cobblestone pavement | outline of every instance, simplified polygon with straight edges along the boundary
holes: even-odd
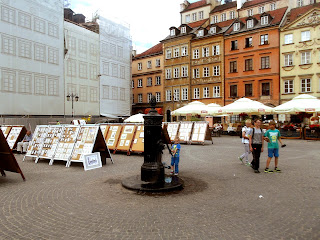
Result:
[[[185,189],[178,193],[166,194],[145,194],[132,192],[123,188],[120,183],[122,179],[139,174],[144,157],[137,155],[127,156],[123,154],[113,155],[115,164],[108,164],[102,168],[85,172],[82,165],[72,164],[70,168],[65,168],[63,162],[55,161],[53,166],[48,166],[48,160],[41,160],[36,165],[30,158],[22,163],[22,155],[15,155],[27,179],[24,183],[19,174],[7,172],[7,178],[0,177],[0,239],[208,239],[320,239],[320,143],[315,141],[285,140],[287,147],[280,150],[280,166],[283,172],[270,174],[263,173],[255,174],[250,167],[243,166],[237,158],[243,150],[239,137],[225,137],[214,138],[214,145],[182,145],[180,165],[180,176],[185,180]],[[260,171],[265,167],[266,152],[263,152]],[[169,162],[169,156],[166,151],[164,161]]]

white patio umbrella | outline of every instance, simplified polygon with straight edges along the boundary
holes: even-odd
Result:
[[[315,97],[311,95],[306,94],[302,94],[298,96],[293,98],[293,99],[274,108],[275,112],[279,114],[295,114],[301,112],[306,112],[311,113],[320,112],[320,100],[319,100]]]
[[[265,105],[257,101],[252,100],[247,98],[240,98],[234,102],[218,109],[217,110],[217,114],[222,115],[220,114],[237,115],[243,113],[259,115],[266,114],[270,114],[274,112],[272,108]]]
[[[134,115],[133,115],[128,118],[124,120],[124,122],[129,123],[143,123],[144,121],[144,117],[143,119],[144,114],[139,113]]]
[[[206,105],[203,103],[198,101],[194,101],[190,103],[178,109],[177,109],[171,113],[173,117],[174,116],[179,116],[196,115],[207,114],[208,112]]]
[[[216,115],[218,114],[218,110],[222,108],[221,107],[219,104],[211,103],[207,105],[207,111],[208,111],[207,115]]]

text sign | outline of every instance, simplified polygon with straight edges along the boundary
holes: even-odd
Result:
[[[100,154],[99,152],[95,152],[97,153],[88,154],[84,155],[84,169],[85,171],[94,169],[103,167],[102,166],[102,164]]]

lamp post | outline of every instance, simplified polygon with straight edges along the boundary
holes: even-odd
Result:
[[[68,94],[66,97],[68,102],[69,101],[71,100],[72,102],[72,119],[74,116],[74,101],[78,102],[79,98],[79,96],[73,93],[70,93],[72,94]]]

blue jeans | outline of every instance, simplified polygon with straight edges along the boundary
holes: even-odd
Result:
[[[174,166],[175,173],[178,173],[179,171],[179,157],[172,157],[171,160],[171,166]]]
[[[268,157],[272,158],[274,156],[275,157],[279,157],[279,149],[277,148],[268,148]]]

